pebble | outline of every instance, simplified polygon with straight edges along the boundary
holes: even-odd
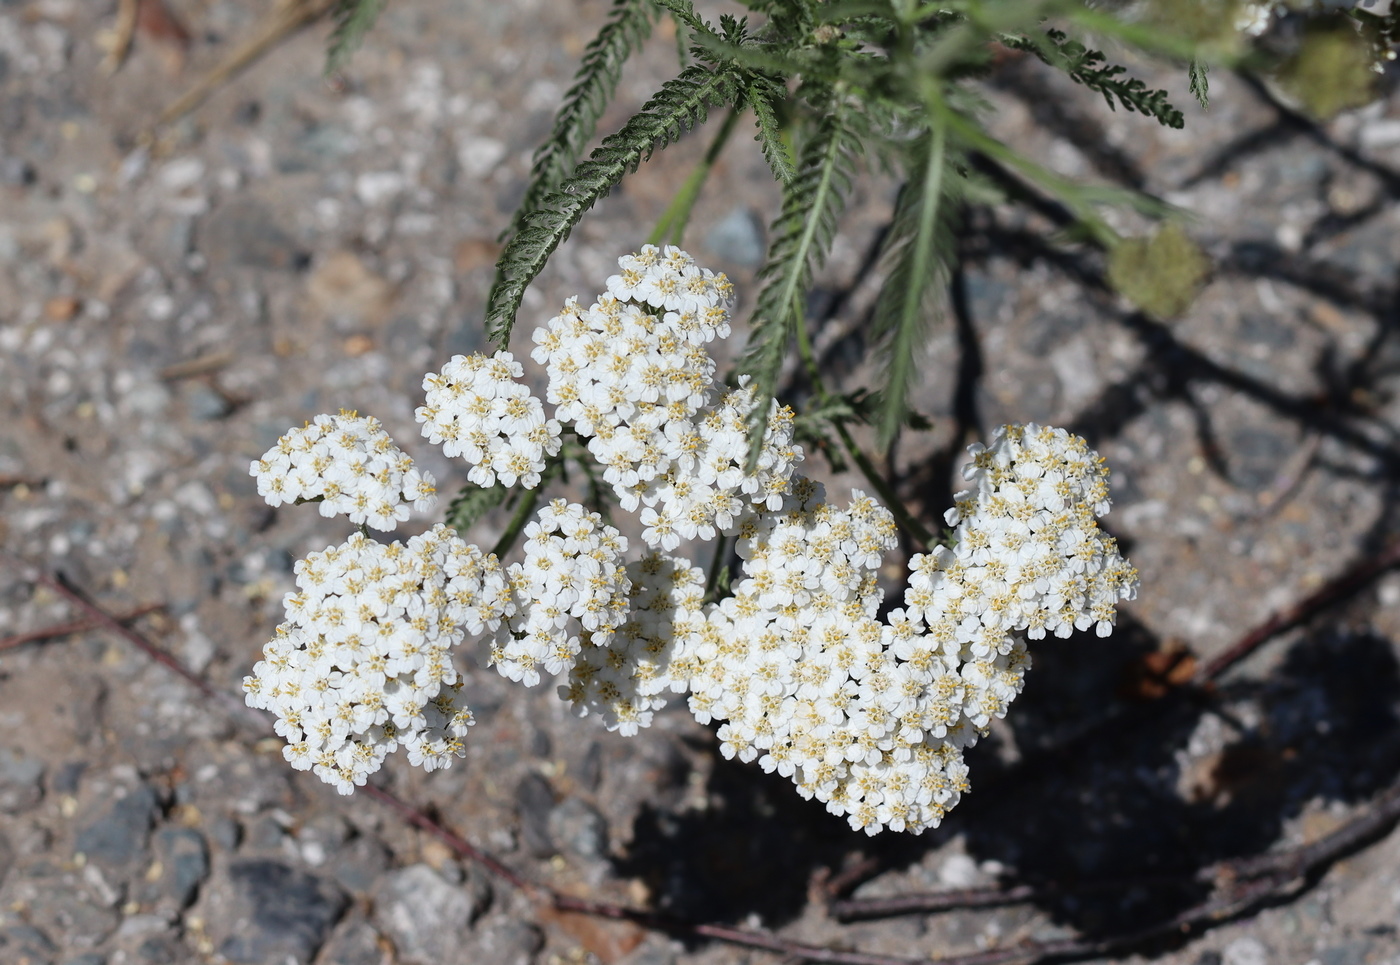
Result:
[[[110,804],[99,817],[80,830],[75,841],[75,850],[93,861],[118,869],[133,865],[145,857],[147,840],[159,811],[158,799],[153,789],[143,784],[129,791],[125,796]]]
[[[393,942],[401,961],[409,965],[431,965],[454,958],[469,933],[471,924],[484,909],[484,902],[469,889],[452,885],[426,864],[416,864],[391,873],[383,878],[374,895],[375,923]]]
[[[38,964],[52,961],[52,957],[59,949],[42,931],[27,924],[19,924],[7,927],[0,931],[0,955],[5,962]]]
[[[0,812],[12,814],[27,810],[38,804],[43,796],[43,780],[45,769],[43,762],[12,748],[0,748]]]
[[[227,398],[207,385],[195,384],[187,391],[185,399],[187,411],[190,417],[198,421],[212,421],[224,418],[231,412],[232,408]]]
[[[531,923],[514,919],[507,919],[490,923],[474,934],[466,947],[462,960],[493,965],[531,965],[545,945],[545,936],[539,928]]]
[[[328,942],[319,959],[322,965],[385,965],[387,957],[380,943],[382,937],[372,926],[362,920],[343,924]]]
[[[556,842],[566,850],[585,859],[597,859],[606,856],[608,849],[608,824],[606,818],[594,807],[581,798],[567,798],[550,812],[547,822],[548,833],[552,841]]]
[[[229,202],[214,212],[206,221],[198,243],[199,249],[211,266],[238,266],[284,271],[300,269],[309,260],[296,243],[278,224],[271,209],[259,201],[242,198]]]
[[[204,918],[211,923],[211,936],[220,954],[232,962],[254,965],[291,960],[306,965],[313,959],[349,902],[340,888],[321,878],[271,859],[246,859],[233,862],[224,875],[216,876]]]
[[[705,245],[718,259],[745,268],[756,268],[762,261],[766,252],[762,225],[756,213],[748,207],[736,206],[705,235]]]
[[[210,871],[208,847],[202,835],[193,829],[183,828],[165,828],[156,834],[156,852],[163,870],[160,882],[161,892],[181,910],[193,904],[200,886]]]
[[[547,857],[557,853],[557,848],[550,834],[549,817],[555,805],[554,793],[547,780],[540,774],[532,772],[521,779],[517,787],[516,798],[517,811],[521,824],[521,837],[526,850],[533,857]]]
[[[327,869],[336,882],[348,891],[361,894],[369,892],[382,874],[390,865],[390,854],[387,848],[376,839],[364,835],[354,838],[336,850],[331,857]]]

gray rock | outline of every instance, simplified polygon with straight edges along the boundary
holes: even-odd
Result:
[[[578,768],[576,779],[583,788],[590,792],[596,792],[601,785],[603,774],[603,748],[596,740],[589,744]]]
[[[488,963],[495,965],[531,965],[545,944],[545,937],[538,927],[530,923],[514,919],[493,922],[473,935],[463,956],[464,961]]]
[[[87,761],[71,761],[63,764],[53,771],[50,782],[52,792],[58,794],[74,795],[78,791],[82,775],[88,767]]]
[[[1230,476],[1237,485],[1252,490],[1265,490],[1273,484],[1294,450],[1294,446],[1288,438],[1278,432],[1258,426],[1246,426],[1229,433],[1229,466]]]
[[[225,876],[216,877],[218,894],[212,896],[205,920],[216,922],[221,934],[212,935],[221,954],[232,962],[253,963],[292,961],[309,964],[349,902],[344,893],[332,883],[274,860],[253,859],[232,862]]]
[[[570,797],[550,812],[548,819],[548,829],[550,837],[567,851],[587,859],[596,859],[605,856],[608,850],[608,823],[599,811],[582,799]]]
[[[720,259],[744,267],[757,267],[763,260],[766,250],[762,225],[754,211],[748,207],[740,206],[734,208],[720,221],[712,227],[705,237],[705,245]]]
[[[227,851],[232,851],[236,849],[242,840],[242,829],[238,822],[230,817],[222,816],[212,819],[208,824],[209,837],[217,847]]]
[[[178,908],[183,909],[193,903],[201,884],[209,873],[209,852],[204,838],[196,831],[186,828],[165,828],[156,835],[156,851],[163,869],[160,886],[164,896],[172,900]]]
[[[295,242],[277,223],[274,214],[266,205],[254,200],[242,198],[229,202],[209,217],[201,234],[199,248],[212,266],[239,266],[277,270],[291,270],[304,267],[308,259]]]
[[[355,921],[344,925],[335,932],[323,951],[319,961],[325,965],[384,965],[388,958],[380,944],[382,936],[372,927],[364,921]]]
[[[222,394],[203,384],[196,384],[189,388],[186,399],[187,410],[191,418],[201,421],[211,421],[223,418],[229,414],[231,407],[228,400]]]
[[[142,941],[138,947],[136,953],[138,961],[152,963],[152,965],[174,965],[179,959],[179,947],[174,938],[168,935],[156,935]]]
[[[50,894],[45,900],[30,904],[30,919],[33,924],[49,933],[63,936],[66,944],[71,948],[93,948],[117,929],[121,919],[116,911],[91,902],[54,882],[47,890]]]
[[[105,955],[95,952],[91,952],[78,955],[70,958],[64,959],[61,965],[107,965],[107,959]]]
[[[17,187],[25,187],[33,185],[37,180],[37,172],[34,166],[29,162],[20,158],[12,157],[0,158],[0,184]]]
[[[521,823],[521,836],[527,852],[534,857],[547,857],[555,853],[557,848],[549,830],[549,817],[554,808],[555,803],[553,791],[548,782],[543,776],[532,772],[524,777],[518,785],[516,794],[517,810]]]
[[[150,831],[159,812],[158,800],[153,789],[144,784],[138,786],[108,806],[98,818],[84,827],[77,835],[75,849],[89,859],[114,868],[122,868],[136,864],[144,857]]]
[[[385,877],[375,893],[375,922],[394,944],[400,960],[408,965],[427,965],[454,958],[469,934],[471,924],[484,908],[484,903],[468,889],[452,885],[426,864],[418,864],[397,871]]]
[[[7,962],[36,964],[51,962],[59,948],[40,930],[28,924],[16,924],[0,930],[0,958]]]
[[[45,770],[42,761],[27,756],[12,748],[0,748],[0,812],[12,814],[33,808],[43,797],[43,778]]]
[[[374,838],[360,836],[352,839],[335,851],[328,864],[328,871],[339,884],[349,891],[357,893],[368,893],[390,864],[390,853],[384,845]]]
[[[7,837],[2,833],[0,833],[0,884],[2,886],[14,860],[14,852]]]
[[[1364,965],[1371,950],[1371,942],[1364,940],[1359,940],[1331,946],[1323,949],[1316,956],[1320,961],[1322,965]]]

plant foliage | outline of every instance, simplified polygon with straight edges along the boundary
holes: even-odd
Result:
[[[365,36],[373,26],[388,0],[337,0],[329,15],[334,25],[328,47],[326,73],[332,73],[340,69],[360,46]]]
[[[1374,91],[1372,63],[1400,40],[1400,20],[1359,11],[1322,17],[1277,3],[1251,8],[1273,18],[1305,18],[1312,24],[1293,53],[1259,43],[1246,60],[1233,5],[1209,0],[1171,0],[1145,9],[1060,0],[747,0],[748,17],[707,19],[691,0],[613,0],[534,159],[521,202],[507,229],[487,310],[487,334],[504,346],[528,288],[588,210],[652,156],[721,110],[709,147],[649,236],[678,244],[738,119],[752,117],[755,142],[781,191],[740,367],[756,387],[754,453],[773,397],[782,394],[784,375],[804,365],[815,415],[800,422],[805,432],[837,461],[842,451],[865,473],[873,463],[851,447],[850,425],[869,425],[883,444],[925,423],[909,415],[909,402],[957,260],[955,229],[963,212],[981,205],[1006,203],[1059,213],[1060,243],[1088,243],[1106,250],[1112,283],[1144,310],[1161,318],[1184,312],[1208,272],[1208,262],[1180,228],[1170,224],[1147,239],[1123,241],[1101,213],[1105,206],[1127,206],[1155,221],[1174,216],[1171,206],[1132,187],[1079,183],[990,134],[980,81],[996,71],[1009,50],[1029,53],[1117,107],[1180,129],[1185,119],[1164,90],[1152,88],[1097,48],[1112,45],[1184,68],[1185,85],[1204,109],[1209,103],[1208,69],[1221,65],[1271,71],[1320,118],[1364,100]],[[889,173],[900,185],[879,264],[884,279],[862,338],[880,354],[880,384],[854,394],[826,388],[807,318],[814,283],[839,233],[844,208],[868,167]],[[646,103],[588,153],[617,94],[624,67],[646,47],[660,18],[673,21],[680,65]],[[331,65],[343,63],[387,0],[335,0]],[[465,526],[500,500],[498,492],[466,491],[453,505],[450,522]],[[901,519],[907,533],[921,528]]]

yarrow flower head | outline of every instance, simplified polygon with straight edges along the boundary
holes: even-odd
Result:
[[[524,368],[509,354],[459,356],[423,380],[427,398],[417,413],[427,439],[469,462],[471,483],[536,488],[568,425],[597,465],[588,469],[635,518],[646,552],[628,563],[628,539],[584,506],[555,498],[523,525],[523,559],[506,567],[441,526],[407,543],[384,546],[358,536],[297,565],[299,591],[286,597],[287,620],[246,683],[249,703],[275,711],[294,766],[309,767],[347,793],[400,744],[429,768],[457,753],[471,715],[454,701],[460,682],[450,654],[467,632],[485,639],[496,672],[530,686],[557,675],[559,695],[581,716],[598,716],[608,729],[635,735],[677,693],[701,723],[719,722],[720,752],[791,779],[799,792],[865,832],[935,828],[970,785],[963,756],[1020,693],[1030,661],[1025,638],[1112,632],[1117,602],[1134,597],[1138,577],[1096,522],[1109,509],[1107,470],[1083,440],[1058,428],[1008,425],[971,451],[966,489],[946,516],[952,539],[912,558],[902,607],[887,609],[879,579],[899,538],[891,513],[858,489],[843,509],[828,501],[823,485],[800,474],[792,411],[772,401],[756,461],[749,464],[750,427],[759,396],[747,382],[717,387],[708,342],[729,335],[732,289],[724,276],[701,269],[681,250],[649,246],[626,258],[588,309],[574,299],[535,333],[532,358],[545,367],[554,420],[521,381]],[[253,469],[271,502],[306,497],[335,460],[294,434]],[[729,535],[742,569],[729,593],[710,599],[704,572],[676,552],[684,541],[713,540]]]
[[[512,601],[491,649],[491,662],[503,676],[532,686],[540,681],[540,670],[554,675],[568,669],[580,651],[582,634],[603,638],[625,618],[630,585],[621,558],[628,544],[615,528],[604,525],[599,515],[559,498],[548,504],[524,530],[525,561],[511,565],[507,578]]]
[[[545,467],[545,457],[557,454],[561,444],[559,422],[546,418],[541,403],[526,386],[516,381],[523,373],[522,367],[509,352],[499,351],[488,357],[479,353],[468,356],[456,355],[441,371],[424,376],[425,404],[414,413],[430,443],[441,445],[446,456],[461,456],[473,466],[468,475],[469,481],[485,488],[494,485],[498,479],[506,487],[536,488]]]
[[[272,506],[303,500],[319,500],[322,516],[348,515],[352,522],[387,531],[408,518],[410,509],[428,511],[436,504],[433,475],[415,469],[413,461],[398,448],[376,419],[344,410],[337,415],[318,415],[314,421],[281,437],[276,445],[250,466],[250,475],[257,477],[259,494]]]
[[[276,731],[288,741],[283,755],[296,769],[309,769],[346,795],[380,767],[387,753],[403,747],[412,762],[430,769],[446,766],[464,751],[461,742],[473,715],[457,700],[461,684],[450,651],[463,639],[463,625],[489,632],[499,625],[506,598],[505,579],[497,560],[466,544],[447,527],[441,525],[404,543],[379,544],[358,533],[340,545],[310,555],[296,565],[297,590],[285,599],[287,618],[244,683],[247,703],[277,715]]]

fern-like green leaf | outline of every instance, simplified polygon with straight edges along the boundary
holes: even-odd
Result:
[[[875,305],[873,332],[882,345],[886,372],[877,421],[879,444],[887,446],[906,419],[908,399],[937,311],[933,296],[946,284],[955,254],[951,197],[955,191],[957,175],[948,150],[945,129],[937,118],[933,128],[916,141],[910,154],[909,179],[901,189],[886,246],[891,268]]]
[[[485,488],[469,483],[464,485],[448,507],[445,521],[447,525],[460,533],[464,533],[490,511],[503,503],[508,490],[500,484]]]
[[[544,197],[507,244],[497,264],[497,281],[488,297],[487,335],[499,345],[506,344],[524,293],[552,253],[565,240],[587,210],[646,159],[681,136],[688,129],[705,120],[711,107],[736,103],[741,93],[740,78],[732,71],[707,69],[696,65],[664,84],[660,91],[616,133],[607,137],[558,189]]]
[[[1165,126],[1176,129],[1184,127],[1184,115],[1171,104],[1166,91],[1149,89],[1141,79],[1121,77],[1127,69],[1118,65],[1108,65],[1104,54],[1068,37],[1063,31],[1052,29],[1045,32],[1049,42],[1040,42],[1024,37],[1002,37],[1003,43],[1014,48],[1033,52],[1046,63],[1063,71],[1078,83],[1101,94],[1111,110],[1120,102],[1126,109],[1154,117]]]
[[[816,122],[815,129],[801,150],[797,174],[785,188],[781,210],[769,233],[773,240],[757,279],[762,284],[751,320],[749,341],[740,364],[741,370],[751,376],[758,396],[751,429],[750,462],[757,457],[784,355],[804,313],[812,275],[830,249],[852,180],[854,164],[862,146],[848,122],[849,110],[841,104]]]
[[[1204,62],[1193,60],[1189,66],[1189,89],[1203,109],[1209,109],[1209,90],[1208,67]]]
[[[774,105],[786,96],[786,89],[779,83],[767,77],[759,75],[754,77],[747,86],[746,98],[754,113],[757,129],[756,139],[775,178],[781,184],[789,184],[795,175],[795,170],[783,137],[783,128]]]
[[[325,72],[330,74],[342,68],[362,42],[364,36],[372,27],[388,0],[338,0],[329,13],[334,25],[329,42]]]
[[[626,60],[641,48],[649,36],[656,16],[655,5],[649,0],[615,0],[607,21],[586,49],[578,72],[556,116],[550,136],[535,152],[530,179],[510,225],[502,235],[503,240],[517,233],[545,195],[557,189],[571,171],[596,131],[597,125],[613,97]]]

